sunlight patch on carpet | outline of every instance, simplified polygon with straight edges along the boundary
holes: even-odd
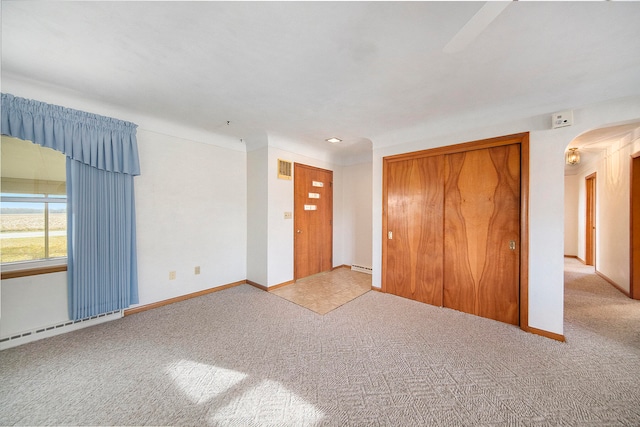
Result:
[[[246,378],[246,374],[218,367],[187,360],[181,360],[168,366],[166,370],[180,390],[195,404],[202,404],[225,392]]]
[[[221,422],[230,423],[236,423],[240,425],[251,424],[287,426],[315,425],[326,415],[320,410],[276,381],[264,380],[256,386],[248,390],[240,396],[236,398],[226,406],[216,411],[210,418],[210,424],[216,425]]]

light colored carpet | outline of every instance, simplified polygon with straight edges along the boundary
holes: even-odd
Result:
[[[322,316],[269,293],[244,285],[0,352],[0,425],[109,425],[360,426],[473,426],[552,426],[640,426],[640,302],[629,300],[597,277],[576,267],[567,270],[566,344],[530,334],[509,325],[376,292],[369,292]]]
[[[292,284],[277,289],[269,292],[320,314],[325,314],[339,307],[371,290],[371,275],[344,268],[338,268],[332,271],[317,274],[299,280]]]

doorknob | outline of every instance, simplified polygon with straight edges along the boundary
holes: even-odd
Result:
[[[299,235],[301,232],[301,230],[299,229],[296,231]]]
[[[509,249],[511,250],[515,250],[516,248],[516,244],[515,240],[511,240],[509,243]]]

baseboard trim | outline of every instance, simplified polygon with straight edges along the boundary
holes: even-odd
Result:
[[[126,316],[142,312],[178,302],[201,296],[211,293],[231,288],[243,284],[248,283],[248,281],[243,280],[241,281],[235,282],[208,289],[160,301],[124,310],[123,316]]]
[[[256,282],[250,281],[251,280],[246,280],[246,283],[258,289],[268,292],[269,288],[265,286],[261,285]]]
[[[595,273],[619,291],[628,297],[631,298],[631,294],[627,291],[625,290],[615,282],[611,279],[599,271],[595,269]]]
[[[383,293],[382,289],[378,287],[371,286],[371,290],[374,291]]]
[[[272,286],[269,287],[265,289],[268,292],[281,288],[285,286],[291,285],[292,284],[296,282],[294,280],[290,280],[290,281],[285,282]]]
[[[528,326],[528,327],[525,328],[521,328],[523,331],[542,336],[548,338],[553,339],[557,341],[564,342],[566,341],[564,335],[551,332],[543,330]]]
[[[578,259],[578,256],[576,255],[569,255],[565,254],[564,257],[567,258],[571,258]]]
[[[582,259],[578,256],[576,256],[576,259],[582,263],[582,264],[586,265],[586,261]]]

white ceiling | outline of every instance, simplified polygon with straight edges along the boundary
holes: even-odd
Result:
[[[319,148],[354,151],[370,150],[378,137],[422,124],[461,117],[483,123],[530,117],[640,93],[640,2],[513,2],[459,52],[445,53],[444,47],[484,4],[480,2],[60,2],[2,1],[2,76],[38,81],[81,93],[84,97],[207,131],[226,133],[248,141],[253,135],[276,134]],[[333,135],[344,139],[343,148],[323,141]]]

